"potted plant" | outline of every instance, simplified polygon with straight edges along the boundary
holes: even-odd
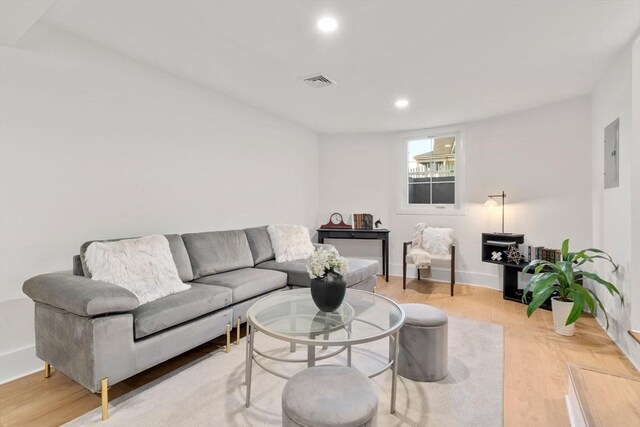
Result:
[[[613,296],[618,295],[624,304],[624,298],[615,286],[594,273],[582,270],[582,266],[597,259],[602,259],[612,264],[614,273],[618,267],[607,253],[601,250],[592,248],[582,250],[578,252],[569,252],[569,238],[562,243],[561,254],[561,260],[554,263],[541,260],[535,260],[531,262],[524,268],[523,274],[534,268],[534,274],[526,286],[523,293],[523,303],[527,303],[527,297],[531,291],[531,300],[528,305],[527,312],[528,317],[550,297],[552,297],[552,310],[555,332],[561,335],[573,336],[575,328],[575,323],[582,313],[586,305],[591,313],[595,314],[597,304],[605,316],[607,330],[609,326],[608,316],[600,299],[591,289],[582,286],[582,281],[586,278],[605,287]]]
[[[319,309],[326,312],[334,311],[342,304],[346,291],[346,281],[345,276],[348,270],[348,264],[346,259],[340,256],[335,248],[328,250],[319,247],[312,255],[307,266],[307,271],[311,280],[311,294],[314,302]]]

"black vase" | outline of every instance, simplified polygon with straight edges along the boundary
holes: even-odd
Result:
[[[342,276],[330,273],[329,273],[323,278],[311,279],[311,284],[310,288],[313,301],[320,310],[326,312],[331,312],[340,307],[344,299],[346,291],[346,279]]]

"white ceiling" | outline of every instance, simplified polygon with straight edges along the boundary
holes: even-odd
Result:
[[[622,1],[203,1],[58,1],[44,14],[43,20],[163,69],[320,132],[367,132],[414,129],[468,121],[520,110],[587,93],[640,27],[640,0]],[[307,88],[299,79],[321,71],[339,82],[337,86],[320,89]],[[315,22],[323,14],[332,14],[339,22],[338,32],[328,35],[317,32]],[[396,97],[409,98],[410,107],[400,112],[393,106]]]

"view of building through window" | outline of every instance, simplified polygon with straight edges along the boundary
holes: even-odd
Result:
[[[408,192],[408,204],[455,204],[455,198],[456,136],[438,136],[411,140],[407,142]]]

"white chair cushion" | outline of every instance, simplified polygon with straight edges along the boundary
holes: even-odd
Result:
[[[451,255],[449,254],[447,255],[435,255],[431,256],[431,265],[436,266],[450,267],[451,259]],[[412,259],[410,254],[407,254],[406,258],[405,258],[407,263],[409,264],[413,264],[413,259]]]
[[[451,256],[452,255],[449,254],[445,255],[433,255],[431,259],[431,262],[432,266],[437,267],[444,267],[449,268],[451,265]]]
[[[453,230],[450,228],[445,228],[427,227],[423,230],[422,239],[422,246],[427,252],[433,256],[442,255],[448,255],[450,251],[450,247],[453,242]]]

